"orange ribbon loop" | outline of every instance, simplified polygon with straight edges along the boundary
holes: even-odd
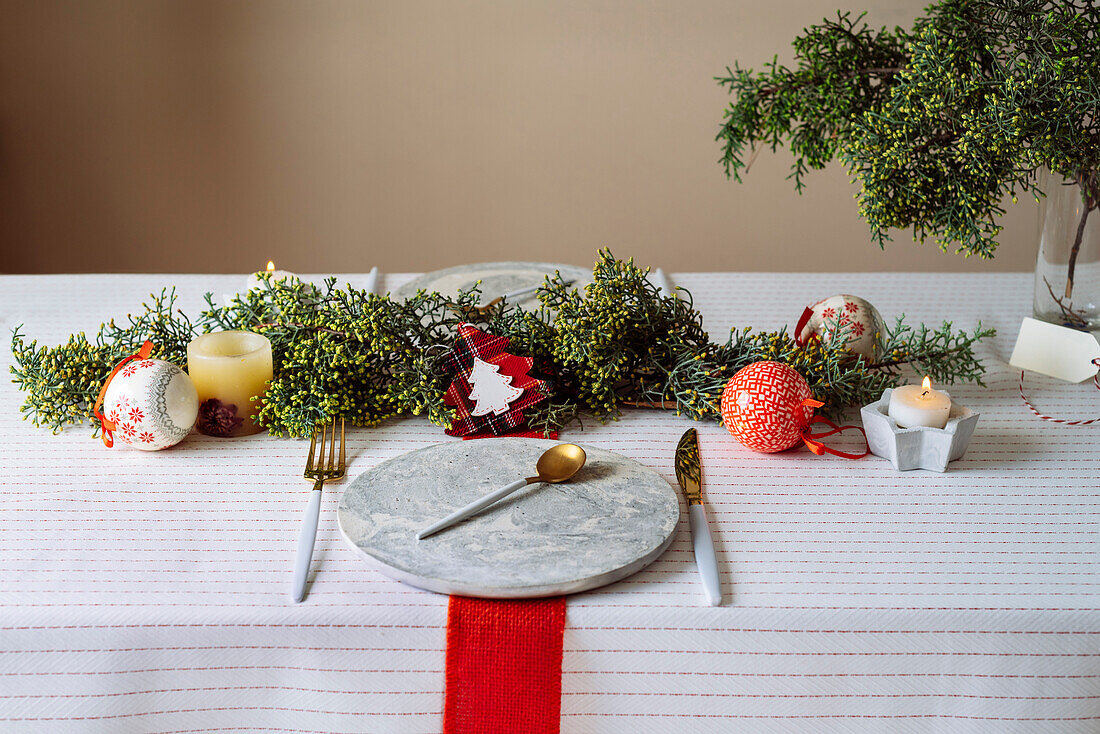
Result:
[[[862,434],[866,445],[866,434],[861,426],[853,425],[839,426],[827,419],[816,415],[809,422],[802,434],[803,441],[812,452],[818,456],[828,453],[843,458],[855,460],[865,457],[870,453],[869,446],[861,453],[857,454],[839,451],[824,445],[820,439],[851,429],[856,429]],[[833,429],[822,433],[810,433],[810,424],[821,423]],[[817,407],[821,406],[820,402]]]
[[[113,432],[116,427],[115,423],[106,417],[100,410],[109,384],[120,370],[129,362],[133,360],[148,359],[154,347],[153,341],[146,340],[136,354],[128,356],[119,362],[105,380],[97,396],[93,409],[93,414],[100,423],[103,441],[106,447],[110,448],[114,445]]]

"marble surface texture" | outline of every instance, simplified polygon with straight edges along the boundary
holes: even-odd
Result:
[[[571,482],[554,485],[542,483],[531,484],[472,518],[418,542],[415,532],[471,501],[518,478],[535,475],[535,463],[543,451],[560,442],[525,438],[503,438],[442,443],[395,457],[359,476],[343,493],[338,512],[339,525],[346,540],[382,573],[418,587],[438,592],[496,598],[534,597],[578,592],[623,579],[657,558],[671,541],[680,516],[679,498],[668,482],[651,469],[610,451],[585,446],[587,463]]]

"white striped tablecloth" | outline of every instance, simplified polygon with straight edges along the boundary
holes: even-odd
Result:
[[[1030,414],[1017,395],[1018,374],[1004,364],[1032,297],[1029,274],[684,274],[673,281],[690,289],[716,341],[733,325],[770,329],[795,322],[805,305],[838,291],[865,296],[886,316],[972,328],[979,320],[1000,332],[980,353],[988,369],[987,386],[951,386],[953,398],[982,413],[969,453],[946,473],[895,472],[878,457],[855,462],[798,452],[758,455],[736,444],[719,425],[699,425],[704,478],[727,601],[720,609],[704,605],[685,519],[670,549],[649,568],[626,581],[569,598],[563,668],[562,732],[1100,732],[1100,453],[1097,428],[1045,424]],[[325,492],[308,601],[295,606],[286,592],[308,488],[301,478],[305,445],[264,435],[229,441],[194,435],[169,452],[108,451],[83,428],[54,436],[19,419],[21,396],[5,379],[0,399],[0,732],[438,732],[442,718],[446,598],[402,585],[369,569],[341,539],[335,518],[339,491]],[[243,287],[244,276],[0,276],[0,325],[50,344],[136,309],[151,291],[178,284],[185,311],[197,312],[203,292],[226,293]],[[623,453],[673,480],[673,448],[690,421],[670,414],[637,410],[610,424],[566,429],[563,438]],[[449,438],[422,419],[403,419],[351,432],[349,480],[387,458]],[[1100,394],[1090,384],[1070,385],[1028,376],[1031,398],[1045,412],[1081,419],[1100,413]],[[390,289],[410,277],[390,275]]]

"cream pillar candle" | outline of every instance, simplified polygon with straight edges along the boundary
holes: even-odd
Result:
[[[188,371],[197,392],[199,401],[198,430],[209,435],[227,437],[255,434],[263,429],[252,419],[260,405],[252,397],[262,397],[273,374],[272,350],[269,340],[260,334],[243,331],[224,331],[201,335],[188,344]]]
[[[943,429],[946,425],[951,409],[951,400],[947,394],[931,388],[930,379],[926,376],[922,384],[901,386],[892,391],[887,414],[896,421],[899,428],[928,427]]]

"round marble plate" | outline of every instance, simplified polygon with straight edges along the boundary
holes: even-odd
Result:
[[[467,290],[480,280],[483,303],[502,294],[529,286],[542,284],[546,276],[559,270],[565,279],[574,279],[574,287],[580,288],[592,281],[592,270],[570,265],[529,262],[490,262],[462,265],[421,275],[393,291],[392,296],[396,299],[408,299],[421,289],[430,292],[438,292],[445,296],[456,296],[460,290]],[[534,292],[510,301],[524,308],[536,307],[540,304]]]
[[[523,598],[574,593],[617,581],[638,571],[657,558],[671,542],[680,514],[679,499],[669,483],[657,473],[625,457],[601,449],[586,447],[587,463],[569,484],[531,484],[476,516],[418,542],[415,532],[484,494],[519,478],[534,475],[537,458],[549,447],[561,442],[524,438],[499,438],[437,444],[390,459],[359,476],[344,492],[338,510],[339,525],[346,540],[382,573],[417,587],[443,593],[492,598]]]

